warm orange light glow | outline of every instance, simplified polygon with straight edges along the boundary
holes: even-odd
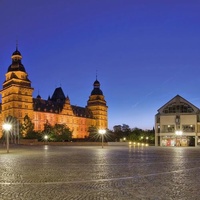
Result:
[[[12,127],[12,125],[7,123],[3,124],[3,129],[7,131],[10,131]]]

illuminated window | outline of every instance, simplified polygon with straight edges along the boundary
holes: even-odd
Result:
[[[163,125],[162,128],[162,132],[167,133],[173,133],[175,130],[175,126],[173,125]]]
[[[171,104],[166,107],[165,107],[163,112],[166,113],[192,113],[194,111],[192,107],[191,106],[184,103],[182,103],[178,105],[176,104]]]
[[[182,128],[183,132],[195,132],[195,125],[191,125],[193,124],[189,125],[182,125]]]

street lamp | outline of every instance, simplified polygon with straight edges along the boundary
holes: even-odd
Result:
[[[7,153],[9,153],[9,131],[11,130],[12,126],[12,125],[8,123],[4,123],[6,124],[3,124],[3,128],[6,132],[6,143]]]
[[[175,133],[175,134],[180,136],[181,135],[183,134],[181,130],[177,130]]]
[[[44,138],[47,144],[48,136],[49,135],[44,135]]]
[[[146,137],[146,143],[148,143],[148,141],[149,137]]]
[[[103,147],[104,134],[106,133],[106,130],[104,129],[100,129],[99,132],[101,134],[102,138],[102,149]]]

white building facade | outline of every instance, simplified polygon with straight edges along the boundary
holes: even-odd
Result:
[[[200,109],[195,106],[183,98],[181,96],[177,95],[167,103],[161,107],[158,111],[158,112],[155,117],[155,146],[196,146],[194,147],[200,146]]]

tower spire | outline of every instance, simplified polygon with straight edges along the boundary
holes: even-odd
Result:
[[[98,70],[96,68],[96,79],[97,81],[98,74]]]
[[[18,51],[18,39],[16,39],[16,51]]]

